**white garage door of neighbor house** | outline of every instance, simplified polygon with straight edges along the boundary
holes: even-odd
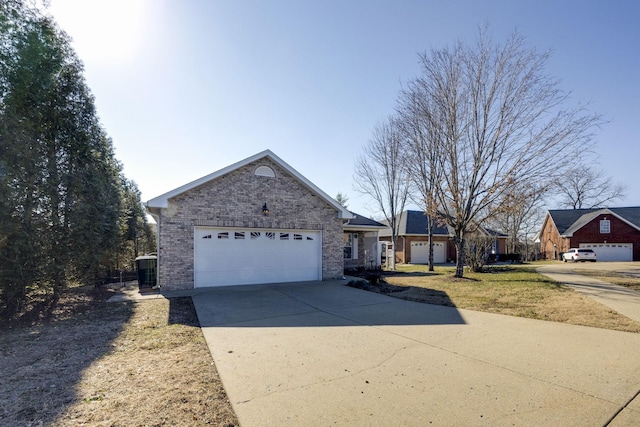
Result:
[[[418,264],[427,264],[429,255],[429,242],[411,242],[410,247],[411,255],[411,263]],[[444,243],[440,242],[434,242],[433,249],[434,263],[445,263],[445,247]]]
[[[194,234],[194,287],[202,287],[321,280],[322,274],[321,231],[244,229],[196,227]]]
[[[629,243],[586,243],[578,245],[581,248],[592,248],[596,253],[597,261],[633,261],[633,244]]]

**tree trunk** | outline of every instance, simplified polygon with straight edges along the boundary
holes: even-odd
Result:
[[[464,236],[463,232],[459,230],[455,230],[454,235],[454,241],[456,248],[456,269],[454,277],[461,278],[463,277],[464,269]]]
[[[392,242],[391,261],[391,269],[392,271],[396,271],[396,267],[395,254],[396,250],[397,236],[393,235],[392,238]]]
[[[433,246],[434,248],[433,239],[433,228],[431,219],[429,219],[428,222],[428,230],[429,246],[428,251],[429,249],[429,255],[428,260],[429,266],[428,271],[434,271],[434,261]]]

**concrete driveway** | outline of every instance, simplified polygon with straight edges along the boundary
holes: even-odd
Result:
[[[626,316],[640,323],[640,292],[591,277],[578,274],[574,270],[596,270],[608,273],[626,275],[632,277],[640,277],[640,262],[595,262],[565,263],[559,262],[552,264],[546,264],[538,267],[537,271],[561,283],[565,284]]]
[[[231,402],[243,426],[331,425],[552,426],[637,426],[640,419],[640,335],[470,311],[405,301],[344,286],[344,282],[303,283],[216,288],[195,294],[193,298],[202,329]]]

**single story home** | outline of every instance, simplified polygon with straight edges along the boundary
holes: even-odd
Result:
[[[572,248],[591,248],[596,252],[598,261],[640,261],[640,207],[624,207],[620,208],[608,208],[549,210],[545,216],[542,228],[539,234],[540,248],[542,258],[560,260],[561,254]]]
[[[353,269],[362,267],[369,268],[377,267],[381,265],[381,252],[379,249],[379,232],[388,229],[385,225],[371,219],[362,216],[356,213],[352,212],[353,218],[349,219],[343,224],[344,252],[344,264],[345,269]]]
[[[343,277],[347,254],[346,243],[350,242],[349,265],[376,263],[380,256],[370,251],[371,242],[377,239],[377,227],[349,211],[269,150],[266,150],[148,201],[145,206],[157,223],[158,249],[157,282],[160,287],[170,290],[232,285],[329,280]]]
[[[394,251],[396,263],[403,263],[424,264],[428,263],[429,244],[428,217],[423,211],[411,210],[406,210],[399,215],[399,224],[398,237]],[[434,255],[434,263],[440,263],[453,262],[456,258],[456,249],[452,238],[452,234],[446,225],[438,223],[433,231]],[[505,254],[507,235],[487,229],[486,234],[495,238],[491,250],[493,254]],[[387,244],[391,244],[391,230],[386,220],[381,222],[388,227],[379,233],[379,239]]]

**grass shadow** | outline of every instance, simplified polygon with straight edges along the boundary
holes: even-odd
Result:
[[[196,311],[191,297],[174,297],[169,299],[169,304],[168,325],[176,324],[194,327],[200,327]]]
[[[52,306],[42,315],[32,310],[30,314],[16,322],[6,324],[0,336],[0,377],[4,379],[0,384],[0,425],[55,425],[70,404],[83,400],[88,403],[100,399],[100,392],[85,396],[78,395],[78,384],[82,381],[83,371],[106,354],[113,351],[113,344],[135,311],[134,303],[124,303],[105,304],[105,297],[110,294],[94,290],[92,286],[68,290],[61,298],[56,306]]]

